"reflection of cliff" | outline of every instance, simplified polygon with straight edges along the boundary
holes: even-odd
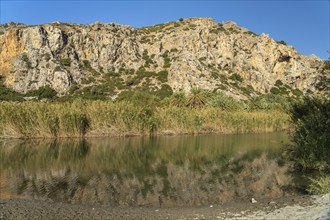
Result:
[[[171,163],[156,162],[151,165],[149,174],[133,173],[126,172],[110,173],[105,172],[86,175],[70,171],[70,168],[63,170],[39,172],[38,173],[24,172],[19,172],[2,176],[8,183],[6,190],[8,193],[15,194],[20,197],[44,198],[48,198],[53,200],[74,203],[85,203],[104,204],[118,206],[170,206],[193,205],[219,204],[243,198],[278,197],[285,195],[283,188],[290,185],[290,178],[287,174],[287,167],[278,165],[275,159],[270,159],[264,154],[250,161],[247,159],[251,155],[245,154],[227,162],[219,164],[208,161],[199,164],[198,168],[193,169],[194,160],[189,161],[181,165],[175,165]]]
[[[140,139],[144,144],[133,146],[129,144],[120,148],[93,148],[85,141],[61,145],[53,143],[36,151],[34,147],[24,146],[4,148],[0,149],[1,158],[8,162],[15,154],[24,164],[17,164],[11,168],[6,167],[0,179],[6,183],[2,189],[4,193],[15,195],[19,197],[28,197],[75,203],[88,203],[127,206],[167,206],[219,204],[238,199],[242,199],[266,197],[279,197],[285,194],[283,188],[290,185],[290,178],[287,174],[287,167],[278,165],[276,159],[269,159],[266,154],[257,149],[238,154],[221,150],[215,147],[206,147],[202,150],[198,145],[192,146],[190,151],[185,147],[170,147],[166,149],[160,147],[152,147]],[[160,142],[150,141],[156,146]]]

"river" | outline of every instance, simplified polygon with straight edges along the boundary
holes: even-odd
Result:
[[[47,140],[36,139],[30,140],[0,140],[0,164],[1,168],[0,185],[0,199],[9,198],[30,198],[75,204],[94,204],[115,206],[146,207],[163,207],[196,206],[212,204],[222,204],[250,198],[277,198],[290,193],[293,185],[293,179],[290,174],[288,165],[280,159],[281,152],[289,140],[288,134],[281,132],[262,134],[216,135],[140,137],[116,138],[67,139]]]

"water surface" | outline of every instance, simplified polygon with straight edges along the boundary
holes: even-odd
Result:
[[[282,165],[278,159],[282,148],[288,141],[288,136],[284,133],[271,133],[267,134],[215,135],[150,137],[112,138],[41,140],[20,141],[16,140],[1,140],[0,145],[0,164],[1,168],[0,185],[0,198],[33,198],[72,203],[101,204],[120,206],[188,206],[214,204],[220,204],[239,199],[246,199],[252,197],[277,197],[285,195],[285,188],[289,186],[291,179],[287,172],[287,167]]]

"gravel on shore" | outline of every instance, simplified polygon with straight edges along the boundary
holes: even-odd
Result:
[[[244,201],[222,205],[216,205],[210,204],[209,206],[197,207],[182,207],[170,208],[148,207],[116,207],[97,205],[69,204],[57,202],[26,199],[0,199],[0,220],[41,219],[100,219],[156,219],[291,219],[309,219],[330,220],[330,194],[316,196],[294,196],[271,200],[265,199],[252,204],[251,201]]]

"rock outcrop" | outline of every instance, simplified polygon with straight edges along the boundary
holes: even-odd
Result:
[[[244,28],[237,26],[234,22],[218,23],[214,20],[209,18],[190,18],[153,26],[138,28],[112,23],[104,24],[99,22],[89,25],[81,25],[55,22],[48,24],[33,26],[11,23],[0,26],[0,76],[5,76],[5,85],[22,94],[48,85],[61,95],[65,95],[72,92],[72,88],[81,89],[94,86],[109,96],[115,95],[119,92],[130,89],[140,89],[145,86],[154,91],[161,88],[163,84],[168,84],[172,90],[189,92],[193,86],[211,90],[221,90],[232,96],[243,99],[251,95],[270,92],[276,93],[281,92],[289,94],[294,92],[307,93],[319,92],[318,87],[324,62],[316,56],[306,56],[299,53],[291,46],[287,46],[284,42],[277,42],[265,34],[258,35]]]

